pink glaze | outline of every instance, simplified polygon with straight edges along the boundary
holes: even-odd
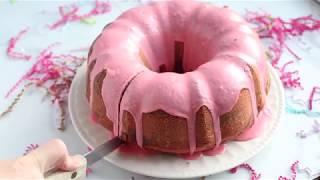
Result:
[[[135,119],[137,140],[138,146],[143,147],[142,114],[155,111],[160,109],[172,115],[187,118],[190,149],[191,154],[196,150],[195,122],[195,114],[203,104],[208,107],[212,115],[217,148],[221,142],[220,122],[219,117],[231,110],[237,101],[240,91],[245,88],[249,90],[252,101],[252,108],[256,106],[255,89],[248,64],[257,69],[260,74],[261,84],[261,89],[265,89],[267,70],[264,52],[257,35],[239,15],[226,8],[219,8],[209,4],[190,1],[177,0],[150,4],[127,11],[105,29],[94,45],[89,62],[98,59],[90,77],[91,81],[91,93],[93,86],[93,78],[102,71],[106,70],[107,74],[103,82],[102,94],[106,107],[107,116],[114,122],[114,134],[118,135],[121,130],[123,110],[129,111]],[[165,64],[169,72],[174,70],[174,41],[184,41],[183,69],[187,72],[182,74],[172,72],[158,73],[159,66]],[[142,62],[139,53],[141,50],[147,58],[149,69]],[[256,124],[258,115],[257,109],[253,108],[253,117]]]
[[[266,126],[267,121],[271,119],[272,114],[270,104],[267,102],[265,105],[265,106],[259,114],[258,117],[258,121],[256,121],[252,127],[246,130],[246,131],[236,138],[238,140],[242,140],[242,141],[251,139],[259,136],[260,134],[264,132],[265,124]]]
[[[125,154],[139,156],[150,156],[158,154],[157,152],[150,150],[145,149],[140,147],[135,144],[125,144],[121,145],[118,149],[118,152]]]
[[[142,156],[150,156],[157,155],[160,153],[152,150],[148,150],[140,147],[135,144],[123,144],[118,148],[118,152],[129,155]],[[186,160],[194,160],[199,159],[199,158],[202,154],[206,156],[214,156],[223,153],[225,149],[224,146],[225,145],[221,145],[217,148],[215,148],[211,150],[201,152],[197,152],[192,154],[181,154],[178,156]]]
[[[89,118],[90,121],[91,119],[91,122],[95,123],[99,122],[97,121],[98,119],[95,113],[93,112],[91,112]]]
[[[196,152],[192,154],[183,154],[179,155],[180,157],[186,160],[196,160],[200,158],[198,157],[200,157],[202,153],[200,152]]]
[[[216,148],[210,149],[212,150],[203,151],[202,154],[206,156],[213,156],[224,153],[225,149],[224,145],[222,144],[220,145]]]

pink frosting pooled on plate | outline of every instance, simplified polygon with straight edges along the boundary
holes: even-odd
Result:
[[[207,106],[212,115],[217,148],[221,142],[220,122],[219,117],[225,113],[231,111],[238,99],[241,89],[248,89],[252,100],[252,107],[256,107],[255,89],[249,66],[255,67],[259,71],[260,87],[264,90],[267,80],[267,68],[263,49],[257,35],[239,15],[229,9],[216,7],[210,4],[191,1],[175,0],[155,3],[131,9],[123,14],[105,28],[100,37],[96,40],[89,61],[97,60],[91,74],[91,93],[93,86],[93,77],[105,69],[107,75],[103,81],[102,94],[105,103],[107,116],[114,124],[113,132],[118,136],[122,128],[122,111],[129,111],[135,119],[137,142],[139,146],[143,146],[142,114],[155,111],[160,109],[172,115],[182,117],[187,119],[190,153],[194,152],[196,148],[195,121],[197,112],[201,106]],[[184,46],[183,61],[184,74],[179,74],[175,72],[174,42],[183,42]],[[253,118],[256,123],[258,115],[257,109],[253,108]],[[168,72],[159,73],[159,68],[163,64]],[[147,62],[143,62],[140,57],[142,52]],[[264,97],[265,92],[261,91]]]

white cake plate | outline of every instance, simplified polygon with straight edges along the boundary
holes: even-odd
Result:
[[[132,172],[148,176],[163,178],[191,178],[205,176],[228,170],[246,161],[254,156],[264,148],[270,141],[273,133],[278,124],[284,108],[284,93],[282,85],[274,69],[269,65],[271,80],[271,88],[267,100],[271,108],[272,115],[265,126],[265,130],[261,136],[252,140],[246,141],[236,141],[225,144],[225,152],[215,156],[202,156],[196,160],[185,160],[179,157],[161,154],[143,157],[137,156],[124,155],[116,151],[104,157],[104,159],[121,168]],[[85,64],[79,68],[72,84],[69,96],[69,105],[70,117],[77,132],[86,145],[90,147],[94,147],[106,141],[107,130],[93,123],[88,120],[89,114],[89,106],[85,95],[86,93],[86,76],[87,66]]]

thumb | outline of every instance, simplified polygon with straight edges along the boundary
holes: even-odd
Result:
[[[63,141],[62,141],[58,139],[54,139],[36,149],[32,151],[24,157],[23,158],[34,166],[38,168],[41,174],[42,173],[43,174],[53,169],[58,169],[68,171],[74,170],[84,164],[85,159],[81,155],[71,156],[69,154],[66,146]]]

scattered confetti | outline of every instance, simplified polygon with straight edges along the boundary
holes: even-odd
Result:
[[[280,60],[282,53],[286,50],[298,61],[302,59],[293,51],[289,48],[285,41],[291,37],[300,36],[307,32],[320,31],[320,20],[314,18],[310,15],[308,16],[304,16],[292,19],[288,21],[283,20],[279,17],[272,17],[270,14],[264,13],[247,11],[246,17],[247,21],[255,25],[255,28],[259,35],[263,39],[268,39],[272,41],[270,46],[268,48],[268,57],[271,58],[271,63],[274,68],[278,70],[280,74],[280,78],[285,88],[302,88],[298,71],[288,71],[287,66],[294,64],[294,61],[289,61],[280,66]]]
[[[297,115],[301,114],[311,117],[318,117],[320,116],[320,112],[312,112],[307,109],[297,109],[292,107],[288,105],[287,104],[286,111],[293,114],[297,114]]]
[[[309,107],[308,105],[309,110],[312,110],[313,108],[312,109],[313,101],[315,93],[319,93],[320,87],[313,87],[313,88],[309,97]]]
[[[13,109],[20,100],[25,91],[25,88],[21,89],[21,90],[14,99],[13,101],[5,111],[0,114],[0,118],[4,117],[6,115],[11,112],[12,112]],[[27,85],[26,86],[27,88]]]
[[[86,14],[79,15],[79,6],[75,4],[67,5],[63,6],[59,6],[59,9],[60,19],[48,27],[52,30],[55,29],[68,23],[69,22],[79,21],[84,22],[90,22],[90,20],[89,19],[94,16],[101,15],[107,13],[111,10],[111,7],[109,3],[108,2],[104,2],[97,0],[96,0],[94,6],[95,7]]]
[[[290,168],[291,172],[291,177],[280,176],[279,175],[278,180],[294,180],[296,179],[297,171],[297,167],[299,163],[299,161],[297,161],[293,163]]]
[[[300,130],[300,131],[296,133],[297,137],[301,138],[302,139],[308,138],[307,137],[315,134],[319,134],[320,132],[320,123],[316,120],[314,120],[314,122],[312,126],[312,129],[306,132],[305,130]]]
[[[289,88],[302,88],[300,80],[300,77],[295,77],[298,76],[298,71],[287,71],[286,68],[288,65],[293,64],[293,61],[290,61],[286,63],[279,69],[275,64],[274,67],[279,70],[280,74],[280,79],[282,82],[284,86],[284,87]]]
[[[26,82],[30,86],[36,87],[40,89],[44,89],[46,93],[51,99],[52,104],[59,108],[60,112],[60,120],[58,123],[58,130],[65,130],[65,106],[67,102],[67,98],[70,86],[73,78],[76,72],[76,69],[84,62],[85,58],[82,58],[71,55],[56,55],[50,50],[56,46],[60,44],[54,43],[45,49],[41,51],[38,57],[36,62],[26,74],[10,89],[6,96],[7,98],[21,83]]]
[[[87,19],[81,19],[80,21],[85,24],[91,25],[95,25],[96,24],[96,20],[89,18],[85,18]]]
[[[302,107],[306,107],[307,105],[307,103],[302,99],[298,98],[293,95],[286,97],[286,99],[295,104]]]
[[[310,176],[313,180],[315,178],[312,178],[313,177],[318,175],[319,177],[320,174],[319,173],[313,174],[312,170],[308,167],[302,167],[301,163],[298,163],[298,164],[297,168],[298,172],[302,173],[306,173],[308,176],[309,178]]]
[[[27,28],[20,31],[17,36],[13,37],[10,38],[8,46],[6,52],[9,57],[15,59],[29,60],[33,57],[30,55],[29,55],[19,52],[16,51],[16,45],[23,35],[24,35],[28,32],[28,28]]]
[[[313,110],[311,111],[308,106],[309,102],[309,100],[306,101],[302,99],[297,98],[294,96],[287,96],[286,99],[286,111],[293,114],[301,115],[305,115],[311,117],[320,117],[320,112],[318,111]],[[313,99],[313,102],[317,102],[318,103],[320,99]]]
[[[27,155],[29,153],[33,150],[38,148],[40,146],[37,144],[31,144],[27,146],[25,151],[23,155]]]
[[[248,164],[246,163],[242,163],[244,164],[240,164],[240,165],[229,170],[229,172],[233,174],[237,172],[238,168],[241,168],[247,170],[250,174],[250,180],[256,180],[260,179],[261,175],[262,174],[257,174],[255,170]]]

